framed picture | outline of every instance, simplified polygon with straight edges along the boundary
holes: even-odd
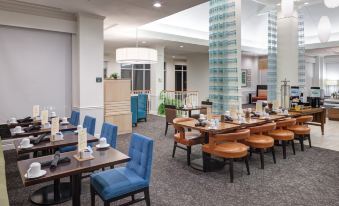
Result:
[[[241,71],[241,86],[243,87],[247,87],[247,70],[243,69]]]

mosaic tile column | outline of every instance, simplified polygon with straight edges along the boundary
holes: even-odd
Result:
[[[210,0],[209,22],[210,24],[209,33],[209,98],[213,103],[213,113],[220,114],[228,110],[237,109],[241,109],[241,96],[240,98],[241,81],[240,77],[241,71],[241,27],[240,23],[241,1],[237,0]]]
[[[276,89],[277,91],[277,38],[277,15],[276,11],[275,11],[268,13],[268,71],[267,75],[268,93],[268,101],[272,101],[277,100]]]
[[[299,13],[298,20],[298,37],[299,53],[299,57],[298,64],[299,62],[298,71],[298,80],[299,86],[303,89],[305,85],[306,81],[305,60],[305,49],[304,30],[304,18],[303,14]]]

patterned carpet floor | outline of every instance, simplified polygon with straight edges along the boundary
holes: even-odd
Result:
[[[166,137],[164,134],[165,124],[164,118],[150,115],[146,123],[140,123],[133,131],[148,136],[154,139],[154,155],[152,177],[150,192],[152,205],[170,206],[199,205],[207,206],[236,205],[249,205],[253,206],[274,205],[315,205],[330,206],[339,205],[339,152],[314,147],[309,149],[307,145],[306,152],[301,152],[298,143],[296,146],[297,154],[293,155],[291,149],[287,148],[287,160],[282,159],[282,148],[276,147],[277,163],[274,165],[270,154],[265,155],[265,169],[261,171],[259,156],[254,153],[250,161],[251,175],[247,175],[243,162],[235,162],[235,178],[234,183],[229,183],[229,177],[228,166],[218,172],[203,173],[186,166],[186,155],[185,151],[178,149],[175,158],[171,157],[173,142],[173,135],[174,131],[171,127]],[[11,206],[32,205],[28,200],[31,193],[43,185],[38,185],[24,188],[17,169],[15,151],[5,151],[7,183]],[[83,205],[90,205],[89,180],[83,179],[81,200]],[[127,154],[130,139],[130,135],[121,135],[118,139],[118,149]],[[196,145],[193,149],[192,159],[200,158],[201,154],[201,147]],[[96,205],[104,205],[97,196]],[[71,205],[70,201],[61,205]],[[135,205],[146,205],[142,202]],[[119,204],[127,200],[121,200]]]

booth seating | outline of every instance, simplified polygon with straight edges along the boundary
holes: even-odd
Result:
[[[123,205],[129,205],[144,200],[146,201],[146,205],[149,206],[150,204],[149,186],[151,177],[153,150],[153,140],[147,137],[137,134],[132,134],[132,136],[128,155],[132,159],[127,164],[127,166],[109,170],[91,175],[90,185],[91,195],[91,206],[95,206],[95,195],[98,195],[104,202],[104,206],[109,206],[111,202],[113,202],[123,198],[131,196],[133,200]],[[135,199],[135,194],[144,192],[144,198]]]
[[[294,137],[294,133],[286,129],[289,127],[296,124],[296,119],[285,119],[287,120],[277,121],[276,123],[276,127],[277,129],[272,131],[267,134],[275,139],[273,140],[280,141],[281,141],[283,150],[283,158],[286,159],[286,147],[288,142],[290,142],[292,146],[293,154],[295,155]]]
[[[287,127],[287,129],[293,132],[295,136],[295,139],[299,140],[301,147],[301,151],[304,151],[304,141],[307,140],[309,141],[309,146],[312,147],[311,144],[311,138],[310,134],[311,130],[307,125],[307,122],[311,122],[313,120],[313,116],[309,115],[305,116],[303,116],[296,118],[296,125],[291,126]]]
[[[233,165],[234,159],[243,159],[245,162],[247,170],[247,174],[250,175],[250,173],[248,161],[248,151],[249,147],[241,143],[236,142],[242,140],[244,140],[250,136],[250,130],[246,129],[243,130],[240,130],[233,133],[219,134],[216,135],[212,138],[210,138],[211,141],[207,144],[203,145],[202,150],[203,148],[203,152],[219,157],[230,160],[229,161],[230,182],[232,183],[234,178],[233,171]]]
[[[131,96],[131,104],[132,120],[132,125],[137,126],[138,118],[138,96]]]
[[[147,107],[148,95],[146,94],[138,94],[138,111],[137,115],[138,121],[143,120],[146,122],[147,120]]]
[[[275,123],[270,123],[263,125],[249,128],[250,130],[251,135],[247,138],[245,140],[245,144],[249,146],[250,148],[251,153],[256,150],[258,151],[260,155],[261,165],[261,169],[264,169],[264,153],[266,149],[271,149],[272,154],[273,158],[274,164],[276,163],[275,153],[274,146],[274,139],[266,134],[268,133],[275,129],[276,125]]]
[[[187,121],[191,121],[195,119],[191,118],[175,118],[173,121],[174,129],[175,127],[176,132],[174,136],[174,145],[173,149],[172,158],[174,158],[176,149],[177,147],[179,148],[187,151],[187,165],[190,166],[191,147],[195,145],[201,144],[204,142],[204,138],[200,132],[186,132],[184,127],[178,126],[176,123]],[[184,146],[186,147],[184,147],[178,145],[178,143]]]

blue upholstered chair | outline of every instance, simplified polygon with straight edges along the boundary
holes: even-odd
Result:
[[[69,119],[70,124],[74,125],[75,126],[79,125],[80,112],[74,111],[72,111],[70,121]]]
[[[94,136],[96,120],[97,119],[86,115],[84,119],[83,126],[83,128],[87,128],[87,133]],[[78,148],[75,146],[66,146],[61,148],[60,147],[60,152],[62,153],[76,150]]]
[[[138,121],[143,120],[147,121],[147,101],[148,97],[147,94],[138,94],[138,113],[137,115]]]
[[[108,123],[103,123],[101,131],[101,133],[100,137],[105,137],[107,141],[107,143],[111,145],[112,148],[116,148],[117,133],[118,127],[115,125]]]
[[[121,167],[114,169],[109,170],[91,175],[91,205],[94,206],[95,202],[95,195],[98,194],[103,201],[105,206],[107,206],[112,202],[130,196],[132,197],[132,201],[129,203],[135,203],[145,199],[146,205],[150,205],[149,186],[151,174],[152,161],[153,149],[153,140],[147,137],[133,133],[132,136],[130,145],[129,150],[129,155],[131,159],[128,163],[126,167]],[[145,197],[141,199],[135,199],[133,195],[141,192],[144,192]]]
[[[132,125],[133,125],[137,126],[138,116],[138,96],[131,96],[131,104],[132,120]]]

